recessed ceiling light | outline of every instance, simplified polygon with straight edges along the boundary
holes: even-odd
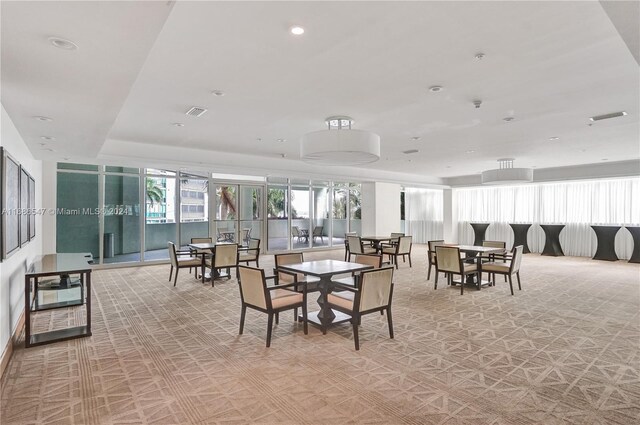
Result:
[[[54,141],[56,140],[55,137],[47,136],[41,136],[41,139],[48,141]]]
[[[183,127],[186,125],[183,123],[178,122],[171,124],[176,127]]]
[[[482,60],[485,56],[485,54],[483,53],[478,53],[473,57],[477,60]]]
[[[508,117],[503,118],[503,121],[508,122],[510,122],[514,120],[515,118],[510,116]]]
[[[304,34],[305,31],[303,27],[299,26],[294,26],[290,28],[290,30],[291,34],[296,35],[300,35]]]
[[[34,116],[33,118],[39,121],[48,122],[54,121],[53,120],[53,119],[48,117],[42,116]]]
[[[415,136],[410,139],[414,141],[418,141],[422,138],[418,136]]]
[[[71,158],[67,157],[64,157],[63,160],[65,161],[67,161]]]
[[[588,150],[584,149],[581,149],[580,152],[585,152]]]
[[[78,46],[73,42],[59,37],[49,37],[48,39],[51,44],[56,47],[61,49],[68,50],[77,50]]]
[[[438,85],[434,85],[434,86],[429,87],[429,91],[432,92],[436,93],[442,91],[443,89],[443,87]]]
[[[257,138],[256,140],[259,142],[263,141],[262,140],[262,138]]]
[[[286,158],[287,157],[286,153],[283,153],[279,155],[283,158]]]
[[[602,159],[600,160],[602,161],[608,161],[608,158],[604,158]]]
[[[223,96],[226,94],[223,91],[219,90],[213,90],[211,93],[212,95],[217,96]]]
[[[555,141],[559,140],[559,137],[555,136],[554,137],[550,137],[549,140],[551,141]]]
[[[405,154],[412,154],[417,153],[420,151],[416,149],[409,149],[411,150],[406,150],[402,152]]]
[[[531,166],[531,168],[537,168],[537,166],[533,165],[535,166]]]
[[[55,152],[53,149],[49,148],[42,148],[42,150],[50,152]]]
[[[451,167],[452,166],[449,165],[445,166],[445,168],[450,169]]]
[[[465,153],[468,154],[475,153],[475,150],[466,150]]]
[[[277,142],[280,142],[281,143],[286,141],[286,139],[280,138],[279,139],[278,137]]]

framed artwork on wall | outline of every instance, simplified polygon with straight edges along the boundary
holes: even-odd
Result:
[[[35,202],[35,180],[29,175],[29,206],[30,210],[29,219],[29,240],[35,239],[36,233],[35,221],[36,216],[34,211],[36,207]]]
[[[19,225],[20,229],[19,233],[20,237],[20,248],[29,242],[29,217],[27,213],[29,209],[29,174],[20,166],[20,192],[19,207],[20,211],[19,218]]]
[[[9,258],[14,252],[20,248],[20,217],[18,213],[20,206],[20,176],[21,172],[19,163],[5,150],[3,150],[2,163],[2,191],[3,199],[2,203],[3,213],[2,227],[3,247],[3,258]]]

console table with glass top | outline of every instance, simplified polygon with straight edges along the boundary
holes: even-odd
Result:
[[[91,266],[92,258],[91,254],[79,253],[69,253],[65,254],[50,254],[38,257],[29,267],[25,274],[25,348],[77,338],[91,336]],[[79,326],[32,334],[31,325],[31,315],[40,311],[79,306],[86,304],[86,324]],[[39,292],[48,291],[55,291],[59,293],[64,290],[69,291],[78,288],[80,293],[79,298],[45,303],[40,303]]]

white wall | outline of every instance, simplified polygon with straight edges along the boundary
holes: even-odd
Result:
[[[392,183],[374,182],[376,183],[363,183],[361,195],[362,219],[362,235],[366,236],[383,235],[388,235],[393,232],[400,232],[404,230],[401,228],[400,211],[400,199],[401,185]]]
[[[22,248],[17,251],[7,259],[0,263],[0,353],[4,351],[24,309],[24,273],[28,264],[37,256],[42,254],[42,242],[43,238],[42,221],[42,216],[36,216],[36,237]],[[42,162],[34,159],[4,108],[2,106],[0,121],[0,145],[5,149],[29,172],[36,182],[35,207],[42,208]]]

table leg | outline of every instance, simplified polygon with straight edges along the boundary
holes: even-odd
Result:
[[[25,277],[25,291],[24,295],[25,305],[24,313],[25,317],[25,348],[30,348],[30,343],[31,333],[30,329],[31,299],[31,289],[30,291],[31,280],[29,277]]]
[[[87,272],[85,281],[86,285],[86,310],[87,318],[86,322],[87,330],[87,336],[92,336],[91,327],[91,272]]]
[[[331,324],[335,318],[335,315],[332,309],[328,307],[328,302],[327,297],[331,290],[331,279],[323,278],[319,281],[318,285],[320,292],[320,294],[317,301],[320,306],[320,310],[317,315],[317,316],[321,324],[321,327],[323,334],[326,334],[327,329]]]

